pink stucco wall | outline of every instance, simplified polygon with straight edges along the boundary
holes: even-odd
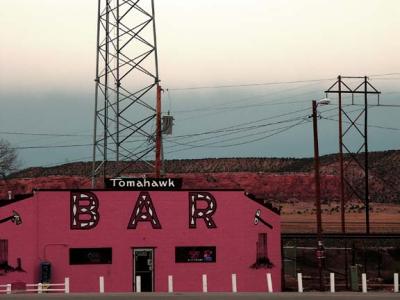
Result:
[[[128,224],[140,192],[136,191],[92,191],[99,200],[98,212],[100,216],[99,224],[91,230],[71,230],[70,207],[71,191],[37,191],[33,197],[13,204],[0,207],[0,218],[5,217],[14,209],[22,216],[23,224],[18,226],[10,222],[0,224],[0,239],[9,239],[9,264],[15,266],[17,258],[22,258],[22,266],[26,272],[10,272],[0,276],[0,284],[22,281],[29,283],[37,282],[39,278],[39,264],[43,259],[52,263],[52,282],[63,282],[65,276],[70,278],[71,292],[95,292],[99,290],[98,277],[104,275],[106,292],[132,292],[133,263],[132,248],[155,247],[155,292],[167,292],[167,275],[174,275],[174,291],[183,291],[200,292],[202,288],[201,274],[208,274],[208,291],[231,291],[231,273],[237,274],[237,287],[239,292],[266,291],[266,272],[272,273],[274,291],[280,291],[281,273],[280,216],[245,196],[242,191],[209,191],[217,201],[217,209],[212,217],[217,227],[212,229],[206,227],[205,222],[201,219],[197,219],[197,228],[189,229],[189,191],[153,191],[149,192],[162,228],[154,230],[148,222],[140,222],[135,229],[127,229]],[[69,265],[69,248],[89,248],[91,247],[111,247],[113,255],[112,265]],[[216,246],[217,252],[216,263],[175,263],[175,246]],[[249,268],[256,261],[256,244],[259,233],[268,233],[268,257],[274,265],[272,269],[261,268],[257,269]],[[272,230],[261,223],[254,225],[255,211],[261,209],[261,217],[273,226]]]

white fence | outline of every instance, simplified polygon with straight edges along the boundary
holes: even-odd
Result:
[[[11,284],[8,284],[4,285],[0,285],[0,293],[12,294],[11,293]]]
[[[65,278],[64,283],[48,283],[50,284],[45,283],[29,284],[24,285],[24,289],[22,289],[18,288],[17,290],[13,290],[12,288],[12,284],[0,285],[0,293],[3,293],[10,294],[17,291],[20,292],[33,292],[41,294],[41,293],[54,292],[58,292],[69,293],[70,290],[69,285],[69,278]]]
[[[361,289],[362,293],[367,293],[368,291],[368,283],[366,273],[362,273],[361,278]],[[394,273],[393,278],[393,292],[398,294],[399,290],[399,275],[398,273]],[[303,278],[302,273],[297,273],[298,292],[301,293],[305,292],[304,291],[303,284]],[[330,291],[331,293],[335,293],[336,288],[335,287],[335,275],[334,273],[330,273]]]
[[[70,282],[68,277],[64,279],[64,283],[58,283],[46,284],[42,283],[32,284],[26,284],[24,289],[18,289],[13,291],[11,284],[0,285],[0,293],[10,294],[14,292],[33,292],[38,293],[57,292],[70,293]],[[266,273],[266,292],[273,293],[273,283],[271,273]],[[366,273],[362,273],[361,279],[362,293],[368,293],[368,285]],[[202,291],[207,293],[208,289],[208,281],[207,274],[203,274],[199,279],[202,283]],[[232,278],[232,292],[234,293],[238,292],[237,282],[241,278],[236,274],[231,274]],[[303,276],[301,272],[297,274],[298,292],[300,293],[304,293],[303,280]],[[393,292],[398,293],[399,291],[399,274],[395,273],[393,277]],[[330,272],[330,292],[335,294],[335,274]],[[105,293],[105,281],[104,276],[99,276],[99,293]],[[173,276],[168,274],[168,293],[174,293],[173,282]],[[136,276],[136,280],[135,285],[137,293],[140,293],[142,289],[140,276]]]

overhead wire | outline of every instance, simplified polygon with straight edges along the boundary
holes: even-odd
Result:
[[[245,84],[231,85],[205,86],[184,88],[172,89],[168,89],[168,91],[187,90],[215,88],[243,87],[262,86],[288,84],[294,84],[311,82],[315,83],[334,79],[336,78],[326,78],[324,79],[316,79],[308,80],[272,82]],[[275,124],[263,124],[255,127],[255,125],[240,129],[240,125],[245,127],[246,123],[242,123],[230,127],[222,128],[201,133],[196,133],[173,137],[169,142],[170,142],[189,137],[193,137],[201,135],[207,135],[223,133],[224,131],[235,133],[244,132],[247,130],[254,130],[258,127],[261,128],[274,125]],[[29,133],[25,132],[3,131],[0,134],[6,134],[39,136],[58,137],[90,137],[93,135],[85,134],[52,133]],[[55,145],[33,146],[24,146],[14,147],[18,150],[37,149],[63,148],[84,147],[93,146],[93,144],[69,144],[67,145]],[[229,107],[224,107],[220,105],[215,106],[217,110],[234,109],[241,109],[245,106]],[[383,77],[387,76],[400,75],[400,73],[388,73],[384,74],[378,74],[370,75],[370,77]],[[256,122],[260,122],[263,120],[275,118],[279,116],[272,116],[255,121],[247,122],[247,124],[253,124]],[[397,128],[386,127],[382,126],[370,125],[369,126],[383,129],[396,130],[400,130]],[[268,105],[278,105],[271,102],[275,101],[273,100],[267,103],[254,104],[253,107]],[[267,95],[269,94],[250,97],[247,99],[254,99],[258,97],[268,96]],[[291,113],[280,115],[281,116],[288,115],[295,113],[296,112],[289,112]],[[237,103],[247,98],[235,100]],[[297,87],[294,89],[302,88],[305,86]],[[292,103],[284,103],[288,105]],[[273,123],[278,124],[282,122],[280,122]],[[375,78],[378,79],[385,79],[383,78]],[[307,107],[304,111],[309,109]],[[225,103],[221,105],[227,105]],[[208,109],[212,109],[212,105],[211,107]],[[297,111],[303,111],[302,109]]]
[[[281,117],[290,115],[308,110],[310,109],[309,108],[297,110],[287,113],[268,117],[248,122],[246,122],[230,126],[204,132],[194,133],[173,137],[173,139],[178,139],[188,137],[195,137],[195,136],[212,134],[224,132],[230,132],[230,131],[234,132],[238,131],[264,127],[278,124],[291,121],[296,119],[296,118],[258,125],[253,125],[262,121],[274,119]],[[37,149],[65,148],[82,147],[86,147],[93,146],[92,142],[85,144],[77,144],[55,145],[47,145],[27,146],[13,147],[12,149],[18,150]],[[129,141],[132,143],[137,141]],[[253,126],[247,126],[251,124]],[[246,127],[239,127],[244,126]]]
[[[209,86],[198,86],[190,87],[172,88],[168,88],[168,90],[177,91],[189,90],[210,89],[215,89],[234,88],[245,87],[266,86],[273,85],[290,84],[294,84],[312,82],[320,82],[324,81],[333,80],[337,78],[325,78],[323,79],[313,79],[305,80],[283,81],[275,81],[260,83],[238,84],[217,85]]]
[[[240,123],[232,126],[224,127],[218,129],[201,132],[185,134],[186,135],[179,135],[172,138],[173,139],[178,139],[188,137],[193,137],[201,135],[205,135],[222,132],[226,130],[231,130],[229,129],[237,128],[241,126],[245,126],[249,125],[256,124],[263,121],[268,120],[276,119],[277,118],[291,115],[300,112],[302,112],[310,109],[308,108],[304,109],[302,109],[293,111],[291,112],[263,118],[252,121]]]
[[[290,129],[296,126],[304,124],[310,122],[307,120],[309,116],[303,116],[286,120],[284,122],[293,122],[297,120],[301,119],[301,121],[293,125],[286,126],[273,129],[268,131],[258,132],[251,134],[246,134],[245,136],[235,137],[210,143],[198,145],[183,143],[169,140],[169,142],[180,145],[184,146],[188,146],[190,147],[174,151],[167,152],[167,154],[191,149],[199,147],[209,147],[214,146],[211,148],[219,148],[230,147],[240,145],[247,144],[258,141],[264,139],[265,136],[259,137],[255,139],[245,141],[233,144],[216,146],[215,145],[219,143],[222,143],[233,140],[237,140],[243,138],[247,138],[253,136],[260,135],[264,133],[278,130],[278,132],[271,135],[266,135],[269,137],[285,131]],[[237,132],[232,132],[230,133],[224,133],[220,135],[216,136],[209,137],[201,139],[196,139],[195,143],[196,142],[215,139],[215,138],[219,138],[223,137],[227,135],[232,135]],[[264,125],[274,125],[278,124],[283,123],[283,120],[278,122],[270,123],[255,127],[253,126],[249,129],[260,128]],[[333,110],[337,110],[337,107],[324,110],[324,112],[328,112]],[[361,109],[356,109],[351,112],[359,111]],[[174,146],[170,147],[174,149]]]
[[[184,110],[175,110],[174,113],[184,113],[201,111],[225,108],[230,108],[233,106],[226,106],[228,105],[249,100],[260,98],[268,98],[274,95],[278,95],[283,93],[287,93],[288,91],[292,91],[308,87],[315,85],[315,83],[310,85],[304,85],[289,89],[281,90],[273,92],[266,93],[259,95],[250,96],[242,98],[237,99],[232,101],[225,101],[222,103],[212,105],[208,105],[204,107]],[[314,91],[309,91],[305,93],[298,93],[286,96],[282,98],[274,98],[266,103],[270,103],[284,99],[289,99],[296,98],[300,96],[316,92]],[[168,92],[168,96],[172,93]],[[171,98],[171,96],[168,97]]]
[[[241,130],[236,130],[233,132],[224,132],[224,131],[220,134],[209,137],[198,139],[197,137],[195,141],[182,142],[178,142],[174,140],[168,140],[166,141],[174,144],[188,146],[189,144],[187,143],[193,142],[198,143],[203,141],[207,141],[211,140],[218,139],[228,136],[230,136],[248,131],[250,131],[253,129],[247,130],[239,129]],[[284,122],[280,122],[268,124],[263,124],[263,126],[259,126],[252,128],[255,129],[259,129],[263,127],[271,125],[275,125],[289,122],[292,123],[298,119],[292,119]],[[251,133],[247,133],[244,137],[248,137],[261,134],[267,132],[265,131],[261,131],[263,132],[258,132],[250,134]],[[241,136],[239,136],[228,140],[233,140],[241,138]],[[275,128],[268,131],[275,131],[281,128]],[[220,142],[223,142],[228,141],[227,140],[220,140]],[[174,146],[170,147],[174,149]],[[194,145],[189,145],[192,146]]]
[[[320,82],[337,79],[337,77],[332,77],[328,78],[311,79],[303,80],[282,81],[260,82],[262,83],[235,84],[215,85],[211,85],[186,87],[168,88],[168,90],[177,91],[191,90],[208,89],[219,89],[232,88],[247,87],[264,86],[275,85],[290,84],[294,84],[312,82]],[[374,74],[367,76],[371,78],[374,77],[382,77],[389,76],[400,75],[400,72],[393,72],[391,73]]]
[[[295,127],[304,123],[307,123],[308,121],[303,120],[295,124],[271,130],[268,132],[274,131],[278,131],[273,133],[266,135],[260,137],[260,133],[253,134],[240,137],[240,138],[244,137],[248,137],[256,135],[258,136],[258,138],[246,141],[225,145],[217,145],[216,147],[216,144],[238,139],[236,137],[215,142],[205,144],[197,145],[190,145],[188,144],[189,147],[172,151],[167,152],[167,155],[168,154],[189,150],[195,148],[203,147],[222,148],[237,146],[247,144],[266,139],[267,138],[271,137],[289,130]]]
[[[59,137],[79,137],[77,136],[86,137],[91,137],[94,135],[86,134],[75,134],[57,133],[36,133],[22,132],[4,131],[0,131],[0,134],[9,135],[15,135],[34,136],[40,136]]]

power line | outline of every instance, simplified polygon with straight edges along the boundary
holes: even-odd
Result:
[[[217,139],[242,133],[245,131],[250,131],[248,130],[240,130],[240,131],[225,133],[225,132],[221,134],[209,137],[198,139],[197,137],[195,141],[190,141],[190,143],[193,142],[198,143],[204,141],[208,141]],[[237,140],[241,138],[247,138],[253,136],[258,136],[261,134],[268,132],[272,132],[280,129],[283,127],[279,127],[279,128],[272,129],[267,131],[257,132],[251,134],[247,134],[244,136],[238,136],[228,139],[222,140],[217,141],[219,142],[224,142],[232,140]],[[189,142],[183,143],[185,142],[178,142],[169,140],[166,141],[177,145],[188,146],[197,146],[192,144],[188,144]],[[288,121],[292,123],[299,119],[294,119]],[[169,148],[176,148],[176,146],[173,146]],[[254,129],[258,129],[260,128],[256,128]],[[285,128],[287,127],[286,125]]]
[[[170,91],[177,91],[190,90],[209,89],[213,89],[236,88],[242,87],[265,86],[272,85],[289,84],[293,84],[311,82],[320,82],[338,79],[336,77],[332,77],[330,78],[311,79],[305,80],[283,81],[277,81],[260,83],[238,84],[223,85],[205,86],[184,87],[178,88],[169,88],[165,90]],[[396,72],[392,72],[394,73],[389,73],[377,74],[369,75],[369,77],[382,77],[389,76],[400,75],[400,73]]]
[[[177,136],[173,137],[172,139],[190,138],[195,137],[202,135],[207,135],[211,134],[232,132],[234,133],[257,129],[268,126],[280,124],[288,122],[292,122],[304,117],[300,116],[289,119],[263,124],[257,125],[253,125],[262,121],[274,119],[281,117],[286,116],[292,115],[299,112],[303,112],[309,110],[309,108],[304,109],[297,110],[290,112],[286,113],[268,117],[260,119],[254,121],[246,122],[231,126],[203,132],[197,133],[193,133],[185,135]],[[76,144],[54,145],[44,145],[24,146],[14,147],[11,149],[20,150],[41,149],[64,148],[87,147],[94,145],[90,143],[86,144]],[[53,135],[46,133],[34,133],[40,135]],[[140,141],[138,139],[133,141],[129,141],[129,143],[135,143]],[[333,108],[325,111],[330,111],[337,108]],[[144,145],[143,144],[137,147],[140,148]]]
[[[189,150],[195,148],[204,147],[223,148],[231,147],[236,146],[247,144],[266,139],[289,130],[295,127],[309,122],[309,121],[302,120],[302,121],[292,125],[279,128],[269,131],[273,131],[280,130],[278,131],[268,135],[259,137],[255,139],[245,141],[226,145],[220,145],[215,146],[216,144],[225,142],[238,139],[239,138],[232,138],[216,142],[198,145],[190,145],[188,144],[189,147],[168,152],[167,153],[167,154],[184,151]],[[252,135],[245,135],[247,136],[238,137],[240,138],[252,136]],[[261,135],[258,133],[254,134],[253,135]]]
[[[293,122],[297,120],[301,119],[298,125],[300,125],[303,123],[310,122],[305,118],[308,116],[301,116],[286,120],[270,123],[253,126],[251,126],[247,129],[246,127],[238,127],[237,130],[233,130],[227,133],[222,130],[218,131],[224,133],[216,136],[208,137],[199,140],[196,136],[196,142],[198,142],[207,140],[211,140],[229,135],[233,135],[239,133],[260,128],[267,126],[279,124],[287,122]],[[216,144],[238,139],[247,138],[253,136],[260,136],[260,134],[268,132],[272,132],[283,129],[284,132],[288,128],[292,128],[292,126],[297,126],[296,123],[295,125],[291,125],[273,129],[268,131],[258,132],[251,134],[247,134],[244,136],[236,137],[206,144],[198,145],[188,144],[169,140],[169,142],[179,145],[186,146],[190,146],[188,148],[167,152],[170,153],[187,150],[194,148],[201,147],[211,146]],[[216,146],[213,148],[219,148],[228,147],[254,142],[263,139],[264,137],[259,138],[248,141],[235,144]],[[338,109],[336,107],[322,111],[323,113]],[[301,111],[309,110],[309,108],[285,114],[284,115],[292,114]],[[195,138],[194,134],[190,135],[183,136],[181,137]],[[255,123],[261,121],[257,120],[256,122],[248,122],[245,124],[250,124]],[[216,133],[216,131],[210,132],[200,133],[198,134],[212,133]],[[270,119],[272,118],[263,118],[261,120]],[[231,126],[230,128],[235,128],[235,126]],[[283,116],[281,115],[275,116],[276,117]],[[170,147],[174,149],[174,146]],[[278,133],[274,133],[274,135]]]
[[[368,125],[368,127],[382,129],[397,131],[400,131],[400,128],[388,127],[376,125]],[[322,117],[321,115],[321,119],[325,119],[326,120],[338,122],[338,120],[337,119],[326,117]],[[359,123],[353,123],[360,126],[362,126],[365,124]],[[343,121],[348,124],[352,124],[352,122],[347,121]]]
[[[389,76],[393,76],[400,75],[400,73],[398,72],[392,72],[394,73],[390,73],[376,74],[371,75],[368,77],[380,77]]]
[[[93,146],[93,144],[66,144],[64,145],[47,145],[39,146],[41,145],[31,146],[21,146],[13,147],[10,149],[19,150],[38,149],[42,149],[61,148],[67,148],[82,147],[86,147]],[[135,140],[126,142],[126,143],[130,143],[145,142],[148,140]],[[114,151],[114,149],[109,148],[109,150]],[[111,143],[112,146],[115,143]]]
[[[294,118],[290,119],[274,122],[264,124],[254,125],[242,127],[233,126],[230,128],[226,128],[205,132],[191,134],[184,136],[180,136],[180,138],[185,137],[195,138],[201,135],[206,135],[218,133],[234,133],[252,130],[274,125],[290,122],[292,122],[299,119],[300,118]]]
[[[261,83],[239,84],[226,85],[204,86],[191,87],[173,88],[168,88],[167,91],[171,90],[172,91],[194,90],[205,89],[213,89],[234,88],[243,87],[264,86],[272,85],[289,84],[305,83],[310,82],[320,82],[324,81],[333,80],[337,78],[326,78],[324,79],[315,79],[305,80],[287,81],[283,81],[267,82]]]
[[[182,113],[202,111],[208,110],[219,109],[225,109],[234,107],[236,106],[227,106],[234,103],[243,102],[249,100],[260,98],[269,98],[270,96],[285,93],[303,88],[313,86],[311,85],[305,85],[289,89],[281,90],[260,95],[251,96],[242,98],[239,99],[218,104],[210,105],[201,108],[197,108],[186,110],[177,110],[173,113]],[[271,103],[277,101],[285,99],[290,99],[309,94],[317,92],[315,91],[310,91],[303,93],[298,93],[290,95],[283,97],[279,97],[267,102],[267,103]],[[168,93],[169,96],[172,93]]]
[[[274,119],[294,114],[300,112],[308,111],[310,109],[308,108],[304,109],[302,109],[293,111],[288,113],[281,114],[260,119],[248,122],[246,122],[231,126],[217,129],[215,130],[207,131],[198,133],[194,133],[178,136],[173,137],[173,139],[178,139],[187,137],[191,137],[195,136],[204,135],[222,132],[226,130],[229,130],[234,128],[238,128],[240,126],[244,126],[258,123],[262,121]],[[274,124],[276,123],[272,123],[270,124]]]
[[[59,137],[75,137],[79,136],[84,137],[92,137],[92,135],[86,134],[74,134],[56,133],[38,133],[20,132],[2,131],[0,131],[0,134],[9,135],[14,135],[33,136],[40,136]]]
[[[217,111],[223,113],[230,111],[246,108],[259,107],[268,106],[272,106],[290,104],[299,104],[307,102],[310,102],[310,100],[304,100],[298,101],[300,100],[292,101],[284,101],[276,103],[274,102],[278,100],[274,100],[274,101],[265,102],[261,103],[257,103],[244,105],[231,106],[211,107],[201,108],[188,110],[178,111],[176,112],[183,113],[188,113],[200,111],[208,111],[212,110]],[[291,97],[289,98],[285,98],[288,99],[294,98],[296,97]]]
[[[37,146],[28,146],[14,147],[11,149],[18,150],[37,149],[42,149],[61,148],[67,148],[80,147],[84,147],[93,146],[93,144],[76,144],[74,145],[55,145]]]

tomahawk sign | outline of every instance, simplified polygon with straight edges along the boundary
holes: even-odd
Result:
[[[71,192],[70,205],[70,228],[73,230],[89,230],[94,228],[99,224],[101,217],[99,210],[100,204],[96,194],[89,192]],[[189,205],[189,217],[188,224],[190,229],[196,228],[198,218],[203,220],[207,228],[211,229],[217,227],[212,217],[216,211],[217,206],[215,198],[209,192],[190,192],[188,197]],[[136,229],[140,223],[150,223],[153,229],[161,229],[162,225],[156,213],[156,209],[148,192],[141,192],[137,199],[127,227],[129,229]],[[203,205],[197,205],[202,201]],[[207,204],[204,208],[204,202]]]

